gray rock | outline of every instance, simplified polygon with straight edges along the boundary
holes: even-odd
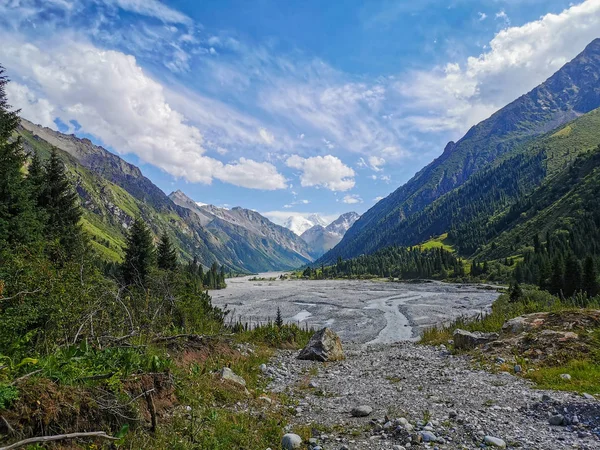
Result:
[[[244,387],[246,386],[246,381],[241,377],[237,375],[230,369],[226,367],[225,367],[221,369],[220,376],[222,380],[224,380],[229,381]]]
[[[281,443],[283,450],[291,450],[300,449],[302,446],[302,438],[296,434],[288,433],[283,436]]]
[[[498,333],[488,333],[476,332],[472,333],[468,331],[460,329],[456,329],[453,334],[454,346],[458,349],[471,349],[483,344],[490,342],[499,338]]]
[[[560,414],[556,414],[556,415],[551,416],[548,421],[550,425],[559,426],[563,425],[564,421],[564,416]]]
[[[268,372],[268,368],[266,364],[262,364],[259,366],[259,370],[264,374],[266,374]]]
[[[506,448],[506,444],[504,440],[491,436],[485,436],[484,439],[484,443],[487,445],[499,448]]]
[[[324,362],[327,361],[337,361],[345,359],[340,338],[334,331],[328,328],[323,328],[312,336],[308,344],[300,353],[297,358],[301,360],[312,360]]]
[[[362,405],[356,407],[351,410],[351,415],[354,417],[366,417],[370,415],[373,411],[373,408],[367,405]]]
[[[514,367],[514,372],[516,373],[520,373],[522,371],[522,367],[520,365],[516,364]]]
[[[563,374],[560,374],[560,378],[566,381],[570,381],[572,378],[570,374],[566,374],[567,373]]]
[[[421,437],[422,435],[422,440],[425,442],[435,442],[437,441],[437,437],[436,436],[433,432],[426,430],[422,431],[420,433]]]
[[[588,393],[582,393],[583,397],[589,400],[595,400],[595,397],[592,395]]]

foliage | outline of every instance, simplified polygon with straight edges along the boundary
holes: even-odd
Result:
[[[157,250],[157,264],[159,269],[168,270],[175,270],[177,267],[177,256],[169,235],[165,232],[163,232]]]
[[[126,284],[131,285],[136,284],[144,288],[151,266],[155,263],[155,250],[152,235],[142,219],[138,217],[134,221],[128,233],[124,261],[122,267],[123,280]]]
[[[302,274],[305,278],[320,279],[343,277],[354,278],[367,278],[372,277],[405,279],[426,278],[437,278],[444,279],[451,275],[464,276],[464,265],[454,254],[440,247],[434,247],[426,250],[416,247],[408,248],[392,246],[378,251],[371,255],[365,255],[345,261],[340,258],[335,265],[314,269],[307,267]]]

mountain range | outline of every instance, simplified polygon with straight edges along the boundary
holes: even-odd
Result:
[[[340,242],[345,234],[360,216],[355,212],[351,212],[340,215],[340,217],[326,226],[317,224],[303,232],[300,237],[308,243],[315,253],[320,256],[332,248]]]
[[[579,54],[543,83],[470,129],[461,140],[447,144],[441,156],[417,173],[411,180],[367,211],[348,231],[339,244],[320,258],[316,264],[331,263],[340,257],[347,259],[392,245],[415,245],[447,232],[460,253],[467,256],[489,255],[502,256],[499,244],[493,241],[512,229],[524,218],[514,217],[514,208],[525,210],[524,198],[543,197],[538,190],[547,189],[566,170],[589,152],[595,152],[600,141],[600,132],[597,127],[598,111],[593,111],[600,106],[600,39],[596,39]],[[514,251],[505,247],[503,256]]]
[[[293,215],[289,217],[284,221],[283,226],[289,229],[299,236],[309,229],[315,226],[322,226],[324,227],[328,225],[328,222],[323,218],[317,214],[312,214],[306,217],[299,215]]]
[[[91,236],[94,248],[107,261],[121,260],[127,230],[136,216],[142,217],[157,237],[165,231],[171,236],[180,252],[180,257],[186,261],[196,257],[207,267],[216,262],[235,272],[259,272],[291,269],[308,264],[325,252],[319,240],[316,248],[299,236],[300,232],[317,224],[328,225],[319,215],[312,215],[300,223],[293,221],[289,224],[296,232],[272,222],[255,211],[238,207],[228,209],[196,202],[178,190],[168,196],[143,175],[139,168],[90,141],[42,127],[22,119],[19,132],[27,153],[37,152],[45,160],[54,147],[63,160],[79,194],[84,211],[82,225]],[[333,242],[338,242],[349,227],[346,221],[338,219]]]

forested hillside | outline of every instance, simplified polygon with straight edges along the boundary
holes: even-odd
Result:
[[[441,156],[418,173],[410,181],[365,213],[346,234],[342,241],[316,263],[334,263],[338,257],[346,258],[372,252],[388,245],[414,245],[439,231],[448,231],[449,220],[438,226],[437,220],[442,214],[435,218],[421,217],[425,222],[414,217],[434,202],[477,176],[480,183],[487,181],[482,171],[494,169],[509,154],[516,159],[508,164],[518,164],[514,177],[518,185],[506,178],[500,182],[506,184],[506,194],[514,198],[523,189],[531,189],[545,177],[545,167],[539,167],[540,161],[526,153],[519,157],[520,149],[527,149],[527,143],[600,106],[600,38],[590,43],[584,51],[545,82],[474,127],[457,143],[449,143]],[[505,201],[503,187],[493,192],[490,198],[496,203],[492,206],[486,205],[481,215],[485,216],[497,208],[510,203]],[[476,237],[464,251],[468,252],[478,245]],[[534,180],[524,180],[524,173],[534,173]],[[476,210],[469,212],[473,220],[480,212]]]
[[[292,233],[277,226],[261,216],[254,223],[262,223],[263,229],[275,229],[271,234],[222,220],[211,213],[209,222],[188,208],[178,205],[141,173],[137,167],[87,140],[53,131],[22,120],[18,132],[26,152],[39,154],[43,161],[47,159],[54,148],[67,167],[69,175],[75,185],[83,207],[83,228],[92,236],[92,245],[105,260],[115,262],[122,261],[126,233],[136,217],[143,219],[149,226],[156,240],[164,229],[176,245],[180,256],[189,261],[195,258],[208,269],[214,262],[226,266],[228,271],[249,272],[289,269],[311,261],[312,257],[306,244]]]

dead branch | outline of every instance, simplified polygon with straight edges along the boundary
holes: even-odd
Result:
[[[16,435],[16,431],[15,430],[6,419],[2,416],[0,416],[0,419],[5,426],[7,430],[9,435]]]
[[[147,403],[151,418],[151,432],[155,432],[157,427],[157,423],[156,410],[151,390],[145,393],[145,398]]]
[[[22,381],[42,371],[42,369],[39,369],[24,375],[14,380],[11,384],[12,387],[21,381]]]
[[[106,434],[104,431],[97,431],[95,432],[86,432],[74,433],[50,436],[43,436],[25,439],[17,442],[5,447],[0,447],[0,450],[12,450],[32,444],[50,442],[62,440],[84,438],[98,438],[111,440],[115,441],[121,439]]]
[[[10,297],[1,297],[0,300],[1,301],[11,300],[18,297],[22,295],[29,295],[37,293],[41,291],[41,289],[37,289],[33,291],[22,291]]]

